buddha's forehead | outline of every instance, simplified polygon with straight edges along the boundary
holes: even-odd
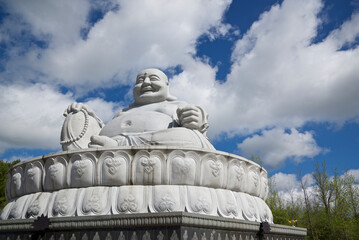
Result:
[[[153,68],[148,68],[150,69],[145,69],[139,72],[138,75],[138,76],[149,75],[155,75],[157,76],[162,80],[166,82],[168,82],[168,78],[167,77],[161,70]]]

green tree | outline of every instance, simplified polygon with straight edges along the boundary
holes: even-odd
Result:
[[[1,209],[5,206],[7,202],[5,196],[5,190],[7,177],[7,173],[10,168],[14,165],[20,162],[20,160],[12,161],[14,162],[9,162],[2,160],[0,160],[0,209]]]

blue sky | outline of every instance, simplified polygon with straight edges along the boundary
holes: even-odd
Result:
[[[295,176],[300,168],[303,175],[310,175],[316,160],[326,161],[330,174],[336,168],[341,175],[350,170],[359,182],[359,47],[359,0],[328,1],[312,0],[297,1],[293,0],[275,1],[269,0],[230,0],[146,1],[24,1],[0,1],[0,158],[10,161],[19,158],[24,159],[60,150],[59,137],[65,108],[73,101],[85,102],[107,123],[118,109],[128,105],[133,100],[131,91],[137,72],[145,68],[154,67],[164,70],[170,77],[170,92],[182,100],[203,106],[209,114],[209,136],[216,149],[233,153],[249,158],[253,155],[260,156],[270,176],[277,176],[277,182],[287,183],[299,181]]]

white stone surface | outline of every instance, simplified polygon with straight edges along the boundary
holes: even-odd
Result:
[[[133,148],[125,147],[120,149],[107,149],[101,148],[92,151],[82,150],[59,153],[32,159],[18,164],[11,169],[8,176],[8,181],[12,184],[7,184],[6,189],[8,200],[31,193],[44,191],[46,192],[68,188],[75,188],[97,186],[149,185],[184,185],[203,186],[213,188],[218,188],[247,193],[265,200],[268,193],[268,187],[267,172],[258,165],[244,158],[217,151],[206,151],[202,149],[184,149],[160,147],[139,147]]]
[[[145,69],[138,74],[133,91],[135,101],[127,108],[122,110],[105,126],[92,110],[84,104],[75,102],[68,107],[64,113],[66,117],[61,132],[61,145],[65,151],[31,159],[20,163],[11,168],[7,175],[6,197],[9,202],[0,213],[0,219],[15,219],[34,218],[42,214],[52,217],[59,217],[166,212],[186,212],[253,221],[273,221],[271,212],[265,202],[268,192],[268,173],[256,163],[235,155],[216,151],[206,137],[208,115],[202,108],[179,101],[170,95],[167,76],[158,69]]]
[[[186,147],[195,147],[209,149],[215,149],[206,137],[206,131],[208,127],[207,114],[201,107],[178,101],[169,94],[169,88],[167,76],[161,71],[157,69],[145,69],[139,73],[136,79],[136,84],[133,89],[134,101],[129,107],[120,111],[107,125],[103,127],[103,123],[89,107],[81,103],[73,103],[66,110],[64,114],[66,117],[62,128],[61,139],[63,150],[83,149],[89,147],[105,147],[128,146],[159,145]]]
[[[57,217],[103,215],[141,213],[172,212],[188,212],[221,217],[239,219],[259,222],[266,221],[273,223],[273,219],[272,214],[265,202],[261,199],[244,193],[235,192],[228,190],[194,186],[163,185],[151,186],[138,186],[105,187],[100,186],[84,188],[76,188],[64,189],[59,191],[32,193],[13,200],[4,208],[0,215],[2,220],[11,219],[22,219],[38,217],[42,214],[52,217]]]

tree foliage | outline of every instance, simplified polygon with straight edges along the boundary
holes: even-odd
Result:
[[[8,170],[14,165],[20,162],[20,160],[18,160],[11,162],[0,160],[0,209],[1,209],[5,206],[7,202],[5,196],[5,191],[7,175]]]
[[[312,175],[314,180],[314,184],[309,191],[302,179],[300,173],[302,196],[295,199],[287,200],[282,199],[276,190],[271,180],[269,186],[271,188],[266,202],[273,212],[274,223],[281,224],[290,225],[288,220],[297,219],[297,227],[303,227],[308,229],[308,233],[307,239],[331,239],[336,240],[338,239],[351,240],[359,239],[359,187],[355,182],[354,177],[348,173],[341,176],[334,170],[334,176],[329,178],[325,162],[317,162],[314,166],[314,171]]]

